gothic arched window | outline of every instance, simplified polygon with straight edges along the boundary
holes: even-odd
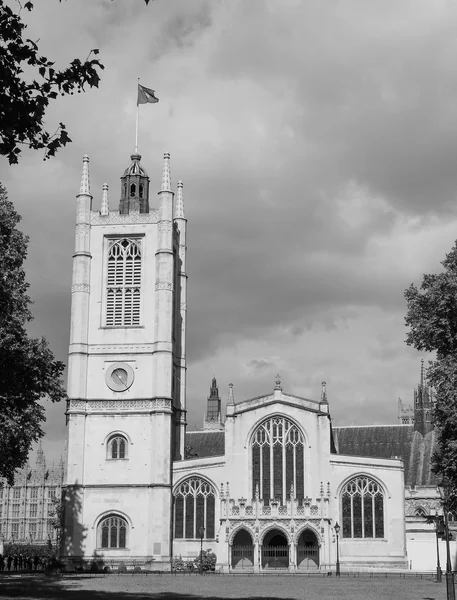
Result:
[[[127,522],[122,518],[116,515],[110,515],[101,521],[98,528],[99,542],[101,548],[109,549],[110,548],[126,548],[127,532]]]
[[[120,435],[114,435],[109,439],[108,444],[108,453],[107,451],[108,458],[115,459],[123,459],[127,458],[127,452],[128,444],[126,438]]]
[[[342,536],[346,538],[384,538],[384,494],[380,485],[372,479],[364,476],[360,476],[352,479],[345,485],[341,493],[342,505]]]
[[[204,539],[213,539],[215,536],[215,492],[213,486],[205,480],[196,477],[188,479],[181,483],[175,492],[174,497],[174,521],[175,527],[174,538],[198,539],[201,535],[200,533],[202,526],[204,529]]]
[[[136,195],[136,186],[133,182],[130,186],[130,196],[133,197]]]
[[[107,275],[106,326],[125,326],[140,325],[141,276],[141,241],[137,239],[109,240]]]
[[[272,498],[284,504],[290,499],[291,486],[294,485],[295,495],[301,501],[304,497],[304,436],[297,426],[286,418],[277,416],[270,418],[257,427],[253,435],[251,444],[252,448],[252,492],[254,498],[258,485],[259,496],[267,505]]]

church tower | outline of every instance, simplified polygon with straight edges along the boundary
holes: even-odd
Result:
[[[420,383],[414,391],[414,430],[419,432],[424,436],[433,430],[432,416],[433,406],[433,397],[431,388],[425,384],[424,367],[424,361],[422,358],[421,363],[421,368]]]
[[[77,199],[76,237],[73,264],[70,341],[68,367],[68,415],[67,472],[65,507],[65,530],[62,542],[62,554],[69,560],[98,556],[114,561],[140,559],[154,568],[169,568],[171,555],[172,460],[183,457],[186,416],[186,220],[184,216],[183,185],[179,181],[176,202],[171,184],[169,154],[165,154],[157,208],[151,208],[149,177],[141,164],[141,156],[135,153],[121,178],[121,190],[118,208],[110,211],[107,183],[103,186],[100,210],[93,210],[89,178],[89,158],[84,156],[80,190]]]

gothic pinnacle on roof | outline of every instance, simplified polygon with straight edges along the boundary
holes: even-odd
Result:
[[[281,378],[279,374],[276,375],[275,388],[273,389],[278,390],[282,390],[281,383]]]
[[[83,157],[83,165],[81,179],[79,194],[83,194],[90,195],[90,191],[89,168],[89,158],[86,153]]]
[[[100,214],[104,216],[109,215],[109,207],[108,188],[108,184],[104,182],[103,187]]]
[[[170,163],[170,154],[165,152],[164,157],[164,164],[162,178],[161,187],[161,191],[171,191],[171,186]]]
[[[328,404],[326,389],[326,382],[324,381],[323,380],[322,385],[321,398],[320,403],[323,404]]]
[[[228,404],[229,405],[235,405],[234,395],[233,390],[233,385],[231,382],[229,385]]]
[[[177,194],[175,208],[175,213],[174,218],[184,218],[184,212],[183,189],[183,183],[182,181],[178,181],[177,186]]]

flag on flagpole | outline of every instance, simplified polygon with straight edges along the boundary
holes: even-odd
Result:
[[[139,84],[138,85],[138,94],[137,105],[147,103],[156,103],[160,100],[155,96],[155,91]]]

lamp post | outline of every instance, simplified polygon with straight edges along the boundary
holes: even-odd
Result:
[[[438,510],[435,509],[435,526],[436,538],[437,560],[437,572],[436,576],[437,580],[437,584],[442,582],[442,572],[440,564],[439,545],[439,535],[438,537],[439,529],[439,518]]]
[[[455,600],[455,591],[454,578],[452,570],[450,554],[449,537],[448,514],[450,491],[450,483],[447,478],[443,478],[442,482],[437,486],[442,500],[443,507],[446,542],[447,561],[446,564],[446,580],[447,600]]]
[[[200,573],[202,576],[203,572],[203,539],[205,530],[203,526],[202,525],[199,529],[200,543]]]
[[[337,552],[336,563],[336,576],[340,577],[340,571],[339,550],[339,538],[340,526],[337,521],[334,526],[334,528],[336,535],[336,548]]]

